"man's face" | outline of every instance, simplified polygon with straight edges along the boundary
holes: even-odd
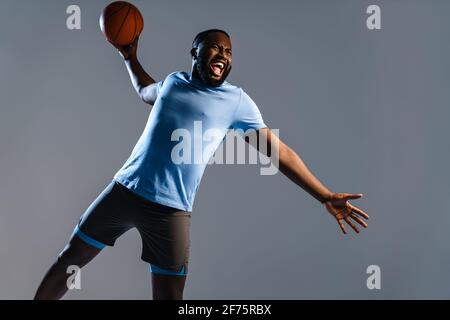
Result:
[[[232,54],[231,41],[225,34],[218,32],[210,33],[207,38],[199,44],[195,54],[194,55],[195,63],[194,67],[197,71],[202,81],[207,84],[213,86],[219,86],[224,82],[231,70],[232,60]]]

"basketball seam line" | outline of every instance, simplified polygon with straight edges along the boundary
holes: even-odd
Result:
[[[116,35],[113,40],[114,41],[116,40],[119,35],[122,28],[127,19],[128,16],[131,9],[131,7],[129,7],[128,10],[127,14],[122,22],[122,23]]]
[[[120,11],[121,11],[122,8],[126,6],[126,4],[122,4],[120,8],[119,8],[115,11],[112,13],[111,13],[107,16],[108,18],[114,15]]]

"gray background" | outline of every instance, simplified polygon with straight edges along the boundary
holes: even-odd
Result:
[[[269,127],[280,129],[280,138],[297,151],[321,181],[335,192],[363,192],[365,198],[353,202],[371,214],[370,227],[359,235],[342,235],[334,221],[317,201],[280,174],[273,176],[261,176],[257,165],[216,165],[208,167],[196,199],[192,218],[190,271],[185,290],[185,299],[361,299],[450,298],[449,215],[449,153],[450,53],[450,1],[330,1],[170,1],[133,1],[143,13],[146,27],[141,37],[139,57],[146,70],[158,80],[174,70],[190,70],[189,48],[195,33],[215,26],[230,31],[234,46],[234,68],[228,81],[243,87],[257,103]],[[66,242],[81,214],[105,187],[129,155],[143,129],[150,110],[135,94],[119,54],[105,41],[98,25],[99,14],[108,1],[3,1],[0,13],[0,179],[0,299],[31,299],[41,279]],[[140,260],[141,245],[137,230],[125,234],[113,248],[106,249],[82,271],[82,290],[69,292],[66,299],[146,299],[151,297],[150,277],[145,263]],[[382,6],[382,30],[370,31],[366,28],[366,7],[372,3]],[[82,30],[66,30],[67,5],[78,4],[82,10]],[[382,290],[366,289],[366,267],[373,264],[381,266]]]

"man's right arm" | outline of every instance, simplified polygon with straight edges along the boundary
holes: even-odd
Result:
[[[157,84],[155,80],[145,71],[138,60],[137,55],[137,50],[139,38],[136,38],[134,42],[127,46],[119,46],[112,44],[116,47],[123,58],[126,66],[133,86],[135,90],[141,99],[148,104],[153,105],[156,100],[157,96]]]
[[[125,59],[125,64],[127,68],[132,83],[135,90],[141,99],[146,103],[153,105],[156,100],[157,96],[157,84],[155,80],[148,75],[142,67],[138,60],[136,56],[133,56],[128,59]]]

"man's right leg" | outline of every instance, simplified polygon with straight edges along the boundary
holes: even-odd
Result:
[[[81,268],[91,261],[106,245],[113,246],[116,240],[120,236],[132,227],[129,213],[130,209],[130,202],[123,194],[122,188],[118,183],[113,180],[86,210],[82,216],[69,242],[45,276],[36,293],[35,299],[60,299],[68,290],[66,281],[71,274],[66,273],[69,266],[77,266]]]
[[[90,244],[80,238],[80,234],[74,234],[69,243],[59,256],[57,260],[48,271],[41,283],[34,298],[36,300],[40,300],[44,299],[49,300],[61,299],[68,289],[67,284],[67,278],[72,275],[67,272],[69,266],[76,266],[81,268],[91,261],[102,250],[102,246],[95,246],[95,244]]]

